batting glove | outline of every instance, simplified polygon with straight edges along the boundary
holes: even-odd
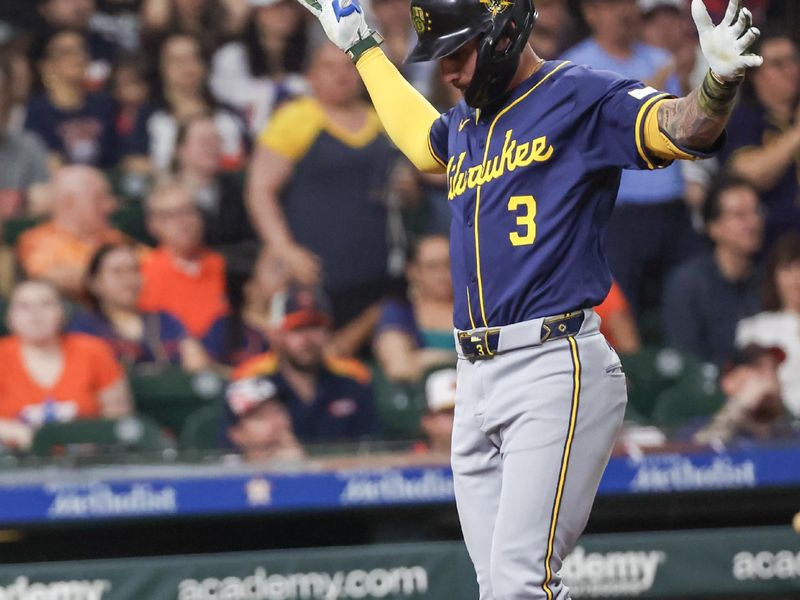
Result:
[[[378,45],[383,41],[380,35],[373,30],[367,25],[363,9],[357,0],[298,0],[301,4],[317,17],[330,41],[347,53],[355,60],[365,51],[370,48]]]
[[[692,0],[692,15],[698,31],[701,49],[713,72],[719,79],[731,81],[742,78],[747,68],[760,66],[763,61],[762,57],[751,53],[747,53],[747,49],[758,39],[760,32],[757,28],[752,26],[752,16],[749,10],[740,6],[740,0],[730,0],[726,13],[721,23],[715,26],[702,0]]]

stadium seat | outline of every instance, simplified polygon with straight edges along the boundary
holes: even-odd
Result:
[[[218,403],[210,406],[205,406],[196,410],[188,416],[181,431],[179,440],[181,448],[187,450],[204,450],[215,449],[220,446],[221,424],[221,412]]]
[[[115,227],[135,240],[144,244],[151,245],[155,245],[154,241],[147,230],[145,222],[144,208],[140,202],[129,202],[115,211],[111,217],[111,221]]]
[[[725,396],[713,382],[701,377],[687,377],[674,386],[664,391],[656,398],[651,420],[656,424],[663,427],[677,427],[688,423],[694,420],[713,416],[725,403]]]
[[[35,433],[32,444],[32,452],[39,456],[48,456],[58,453],[60,448],[68,454],[71,453],[70,449],[92,445],[92,452],[99,451],[111,452],[118,451],[159,451],[173,447],[171,441],[163,435],[158,425],[154,421],[143,416],[135,416],[116,420],[99,419],[95,420],[81,420],[64,423],[46,423]]]
[[[14,246],[19,236],[27,230],[39,224],[41,219],[38,217],[16,217],[8,220],[4,222],[2,227],[3,239],[4,244],[8,246]]]
[[[621,357],[628,385],[629,406],[644,418],[651,418],[656,400],[661,393],[675,385],[685,378],[703,379],[704,365],[693,357],[670,348],[646,347],[636,353]]]
[[[135,368],[129,372],[129,379],[135,402],[138,411],[149,416],[175,433],[182,431],[186,419],[199,408],[216,403],[221,397],[224,390],[224,380],[214,372],[190,374],[177,367],[169,366],[159,368],[154,371],[149,369]]]
[[[407,440],[418,439],[420,435],[420,418],[424,410],[424,392],[421,385],[417,384],[390,382],[378,365],[372,365],[372,381],[383,438],[387,440]]]

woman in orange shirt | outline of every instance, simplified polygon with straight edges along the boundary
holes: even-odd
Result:
[[[27,449],[37,428],[47,422],[63,422],[78,419],[103,418],[118,418],[132,413],[130,392],[123,371],[108,345],[98,338],[81,334],[62,334],[64,312],[60,295],[52,284],[37,279],[20,283],[11,294],[7,317],[7,325],[12,334],[0,339],[0,443],[20,449]]]

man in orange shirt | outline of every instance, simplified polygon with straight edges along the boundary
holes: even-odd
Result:
[[[72,297],[79,297],[82,291],[83,279],[91,256],[98,247],[107,243],[118,243],[127,240],[125,234],[113,228],[108,220],[116,205],[107,181],[100,171],[91,166],[65,166],[57,172],[51,184],[52,206],[51,220],[24,233],[17,242],[17,256],[26,274],[30,277],[43,278],[53,282],[63,292]]]
[[[201,340],[214,323],[228,313],[228,306],[226,297],[225,264],[222,256],[208,249],[203,242],[203,225],[200,213],[189,191],[179,184],[169,183],[158,187],[149,198],[147,204],[147,222],[149,231],[159,243],[158,247],[143,258],[141,265],[143,285],[139,301],[141,310],[168,312],[178,317],[192,336]]]

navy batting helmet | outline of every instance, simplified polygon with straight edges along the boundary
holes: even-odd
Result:
[[[466,102],[474,108],[486,109],[502,100],[519,64],[520,57],[537,18],[537,13],[532,0],[411,0],[411,18],[419,40],[407,59],[408,63],[439,59],[453,53],[473,39],[478,38],[478,53],[475,71],[470,84],[464,94]]]

